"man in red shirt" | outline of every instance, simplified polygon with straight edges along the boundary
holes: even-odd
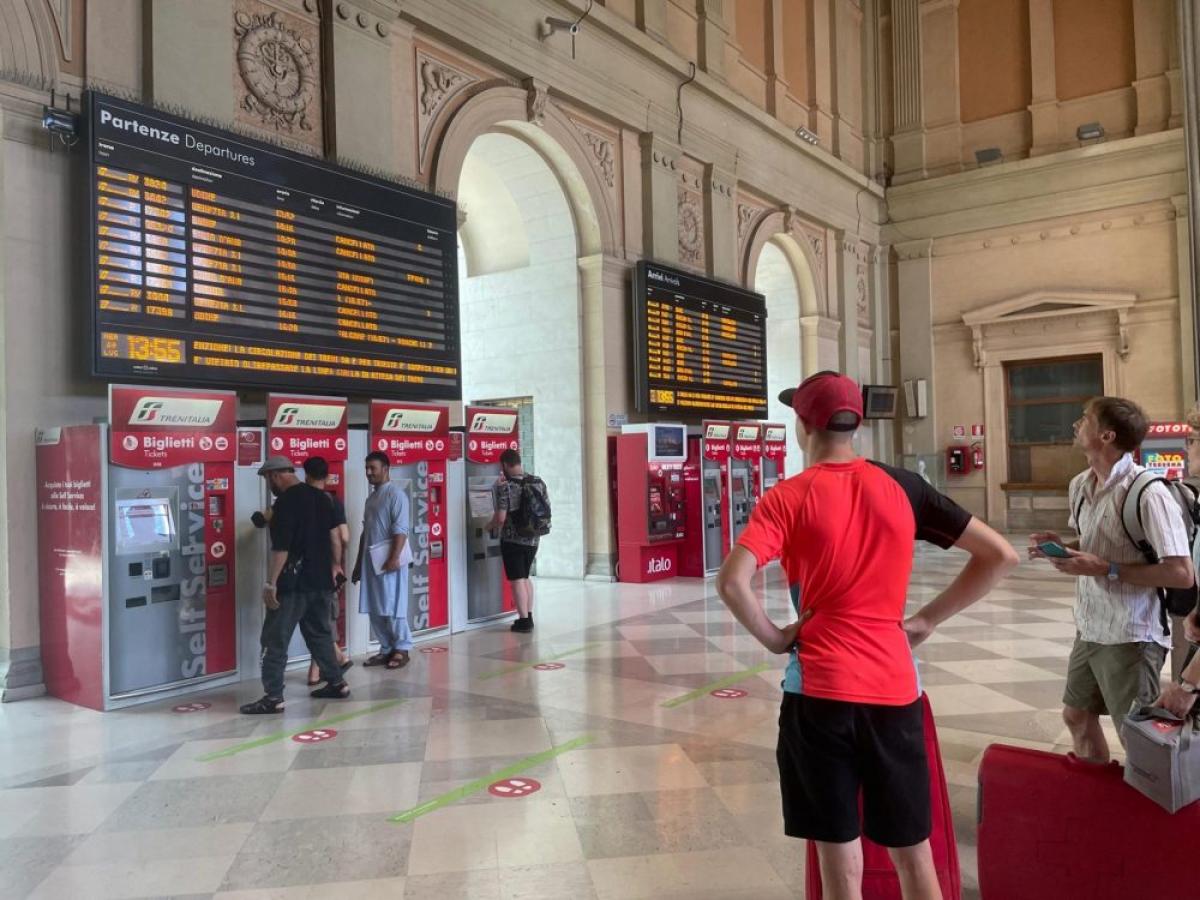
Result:
[[[786,834],[817,842],[824,896],[830,900],[860,898],[863,866],[860,833],[890,850],[906,900],[941,897],[930,848],[931,810],[919,683],[912,651],[942,622],[984,596],[1020,558],[1006,539],[935,490],[917,474],[868,461],[856,454],[851,440],[862,419],[862,391],[853,380],[828,370],[779,395],[797,413],[797,433],[809,467],[768,491],[718,574],[717,591],[738,620],[772,653],[790,653],[777,749]],[[903,616],[916,539],[965,550],[971,555],[964,569],[944,592],[907,620]],[[756,569],[779,556],[799,618],[781,630],[768,618],[750,583]]]

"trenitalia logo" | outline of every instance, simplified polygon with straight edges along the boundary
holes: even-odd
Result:
[[[328,430],[337,429],[341,424],[345,411],[345,407],[338,405],[288,402],[280,405],[271,426],[273,428]]]
[[[709,425],[706,430],[705,438],[709,440],[727,440],[729,435],[730,427],[726,425]]]
[[[786,439],[786,429],[782,427],[771,427],[766,429],[765,440],[769,442],[784,442]]]
[[[222,401],[217,399],[204,399],[169,397],[144,397],[139,400],[134,408],[129,420],[129,425],[200,427],[212,426],[221,412]]]
[[[739,426],[737,432],[737,441],[755,441],[757,438],[757,426]]]
[[[388,409],[381,426],[381,432],[408,432],[431,433],[436,430],[441,414],[440,410],[401,408]]]
[[[475,413],[471,421],[469,429],[470,433],[510,434],[513,430],[517,416],[510,413]]]

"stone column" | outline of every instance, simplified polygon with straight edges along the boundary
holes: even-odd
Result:
[[[836,53],[833,43],[834,36],[833,19],[836,11],[832,6],[841,0],[810,0],[809,44],[813,57],[810,66],[810,128],[819,136],[821,145],[828,150],[834,151],[837,133],[837,116],[834,102]]]
[[[651,133],[641,134],[643,189],[642,197],[644,254],[665,263],[678,263],[678,160],[679,148]]]
[[[330,107],[329,135],[337,156],[389,171],[394,171],[391,87],[392,83],[391,32],[398,12],[387,3],[370,0],[338,0],[333,5],[332,21],[326,26],[331,28],[332,63],[331,74],[332,100]]]
[[[1179,288],[1182,326],[1183,318],[1182,308],[1187,305],[1193,325],[1193,353],[1192,366],[1193,378],[1200,365],[1195,358],[1196,347],[1200,347],[1200,336],[1195,329],[1200,318],[1196,314],[1196,290],[1199,283],[1197,267],[1200,262],[1200,168],[1200,98],[1195,91],[1186,91],[1183,98],[1185,103],[1184,120],[1188,190],[1187,215],[1179,226],[1187,229],[1187,239],[1179,243],[1179,250],[1181,273]],[[1195,85],[1200,74],[1200,11],[1191,2],[1180,2],[1178,12],[1183,83]],[[1186,280],[1182,275],[1184,265],[1187,269]],[[1192,384],[1193,393],[1198,389]],[[1177,211],[1181,205],[1176,201]]]
[[[900,385],[895,369],[892,348],[892,328],[890,302],[890,285],[888,265],[889,249],[886,245],[871,248],[868,260],[868,291],[872,308],[873,334],[873,367],[872,378],[876,383]],[[877,459],[888,464],[895,463],[895,421],[882,420],[878,422],[875,445]],[[903,405],[903,392],[901,391],[900,409]]]
[[[1029,0],[1029,10],[1031,53],[1031,126],[1032,138],[1030,155],[1035,156],[1055,152],[1059,149],[1059,115],[1056,83],[1053,8],[1053,0]]]
[[[925,172],[925,145],[923,127],[923,108],[921,46],[922,39],[919,0],[892,0],[892,39],[894,107],[894,129],[892,137],[894,166],[893,183],[899,184],[924,178]]]
[[[922,239],[897,245],[900,349],[900,380],[925,379],[928,383],[928,399],[929,415],[922,419],[905,419],[902,426],[901,453],[937,453],[936,407],[934,403],[934,370],[933,321],[932,240]]]
[[[767,84],[766,89],[766,111],[777,118],[784,108],[789,86],[784,73],[785,69],[783,27],[783,11],[785,0],[769,0],[766,15],[768,46],[766,65]]]
[[[583,315],[584,475],[585,479],[584,502],[586,511],[586,577],[590,580],[613,581],[616,557],[610,496],[608,460],[608,414],[627,413],[631,388],[626,360],[625,311],[628,302],[629,264],[615,258],[597,254],[579,259],[579,279]]]
[[[1195,295],[1195,285],[1191,251],[1192,241],[1190,215],[1190,206],[1187,195],[1178,195],[1171,198],[1176,214],[1176,254],[1177,258],[1180,331],[1181,388],[1180,407],[1185,414],[1197,403],[1198,372]]]
[[[413,72],[415,26],[399,18],[390,25],[391,53],[391,71],[392,160],[391,170],[402,176],[419,179],[419,159],[417,145],[413,138],[412,123],[418,121],[418,84]]]
[[[958,0],[922,0],[920,12],[922,33],[921,50],[925,163],[926,174],[934,175],[960,171],[962,167],[961,121],[959,115],[958,18]]]
[[[729,35],[729,29],[725,22],[725,6],[722,0],[696,0],[697,28],[698,67],[715,78],[724,81],[726,77],[725,69],[726,45]]]
[[[886,157],[881,143],[879,80],[877,68],[881,63],[879,16],[877,0],[863,0],[862,51],[863,124],[862,128],[864,143],[863,173],[870,177],[881,171]]]
[[[836,242],[837,293],[834,299],[836,312],[841,324],[839,348],[839,371],[856,380],[860,380],[858,294],[859,242],[856,236],[843,232]]]
[[[1133,0],[1135,51],[1135,80],[1133,84],[1137,99],[1137,118],[1135,134],[1157,132],[1166,128],[1171,109],[1170,85],[1165,74],[1169,66],[1169,44],[1174,30],[1171,26],[1174,11],[1171,0]]]
[[[666,6],[667,0],[637,0],[636,7],[636,23],[639,28],[650,37],[661,43],[666,43]]]
[[[736,179],[732,174],[713,165],[706,165],[705,170],[705,192],[708,202],[708,219],[706,237],[708,241],[707,256],[710,263],[710,271],[715,278],[736,283],[740,282],[739,262],[737,256],[737,215],[735,195]]]

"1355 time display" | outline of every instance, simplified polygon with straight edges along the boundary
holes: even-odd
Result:
[[[184,341],[177,339],[157,336],[123,333],[103,332],[101,336],[101,353],[104,358],[135,361],[162,363],[186,363],[186,351]]]

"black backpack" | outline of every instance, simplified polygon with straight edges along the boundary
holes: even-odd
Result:
[[[509,513],[514,528],[521,537],[538,537],[548,534],[551,528],[551,508],[546,486],[543,480],[534,475],[528,474],[511,479],[520,485],[520,506]]]
[[[1194,548],[1200,521],[1200,499],[1194,486],[1181,480],[1169,480],[1150,470],[1145,470],[1137,476],[1128,491],[1122,505],[1122,524],[1129,539],[1150,564],[1159,563],[1159,557],[1147,539],[1143,525],[1140,505],[1143,494],[1152,484],[1159,483],[1164,485],[1179,507],[1186,527],[1189,551]],[[1197,608],[1198,590],[1195,578],[1190,588],[1157,588],[1164,611],[1176,616],[1186,616]]]

